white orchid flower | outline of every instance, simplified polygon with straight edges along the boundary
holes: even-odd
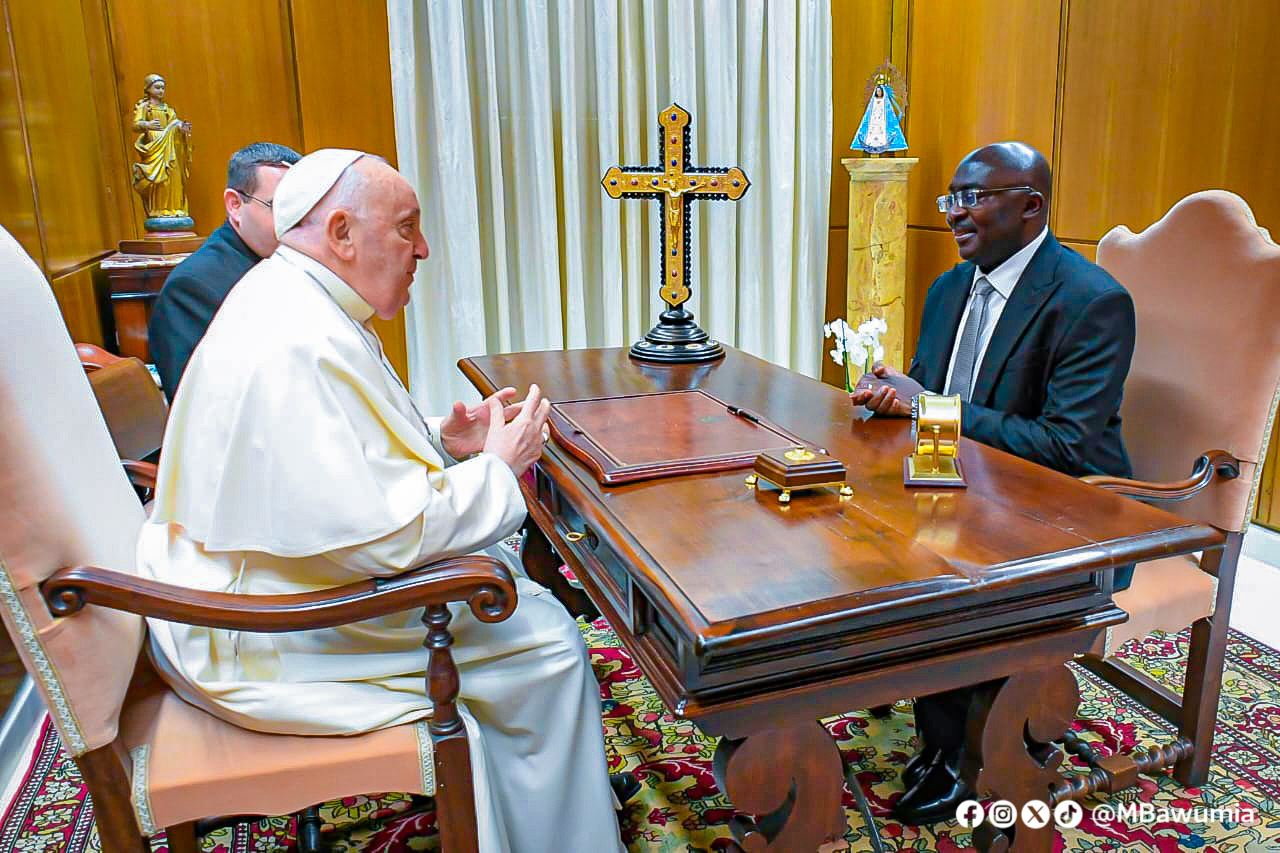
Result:
[[[860,332],[853,332],[848,343],[848,348],[851,359],[861,359],[868,348],[874,345],[873,341],[866,335]]]
[[[867,334],[883,334],[888,332],[887,322],[882,317],[875,317],[863,323],[858,327],[858,331]]]
[[[884,350],[880,337],[888,331],[887,323],[881,316],[870,319],[859,326],[857,332],[864,344],[864,348],[857,360],[865,365],[867,371],[877,361],[882,361],[884,357]]]
[[[853,337],[854,331],[843,318],[838,318],[824,325],[824,337],[834,337],[839,341],[847,340]]]
[[[879,335],[888,329],[883,319],[876,318],[863,324],[856,331],[841,317],[823,325],[824,338],[834,338],[834,349],[830,350],[829,354],[833,361],[844,368],[846,390],[852,391],[850,364],[856,365],[858,370],[867,370],[870,366],[869,355],[874,353],[876,358],[883,358],[883,349],[879,341]]]
[[[882,318],[877,317],[869,320],[861,324],[858,328],[858,332],[870,339],[878,346],[880,342],[880,336],[888,332],[886,321]]]

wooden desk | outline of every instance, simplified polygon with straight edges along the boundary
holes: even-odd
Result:
[[[1100,640],[1107,627],[1127,618],[1112,602],[1108,568],[1160,556],[1223,547],[1219,531],[1106,492],[975,442],[963,441],[959,452],[971,487],[962,491],[909,490],[902,485],[902,459],[909,449],[908,423],[892,419],[852,420],[847,394],[731,349],[720,363],[669,367],[632,362],[621,348],[492,356],[461,361],[460,369],[483,393],[536,381],[553,400],[700,387],[723,400],[748,408],[823,447],[847,464],[855,495],[843,501],[833,492],[797,493],[785,508],[772,492],[745,487],[746,470],[663,479],[605,488],[565,450],[550,445],[524,489],[539,531],[526,545],[526,567],[535,579],[549,579],[556,569],[552,547],[564,557],[672,712],[693,719],[709,734],[723,736],[715,759],[717,779],[738,808],[761,816],[736,822],[732,829],[746,848],[802,852],[844,832],[842,759],[818,718],[956,687],[985,683],[982,706],[971,710],[965,772],[978,790],[1020,804],[1045,795],[1058,763],[1029,755],[1022,732],[1045,744],[1064,733],[1080,698],[1067,662]],[[1011,849],[1049,851],[1053,824],[1039,831],[1018,825]],[[980,849],[1003,849],[1001,831],[987,825],[974,834]]]
[[[153,361],[149,351],[147,332],[154,303],[170,271],[187,257],[189,253],[160,255],[134,255],[115,253],[103,259],[101,265],[108,278],[113,317],[116,330],[117,350],[120,355],[137,357],[145,363]]]

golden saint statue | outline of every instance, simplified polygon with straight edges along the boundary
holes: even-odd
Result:
[[[131,129],[139,134],[135,143],[140,162],[133,164],[133,187],[142,200],[146,216],[144,226],[148,232],[188,231],[194,228],[194,222],[189,213],[186,189],[191,164],[190,123],[179,119],[175,110],[165,102],[165,79],[157,74],[151,74],[144,79],[144,97],[135,104]]]

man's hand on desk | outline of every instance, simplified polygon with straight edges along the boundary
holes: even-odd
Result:
[[[924,387],[902,372],[877,361],[870,374],[865,374],[859,379],[850,395],[851,402],[855,405],[862,405],[880,416],[910,417],[911,413],[911,399],[918,394],[927,391]]]
[[[484,405],[488,406],[487,431],[481,450],[493,453],[507,463],[518,478],[522,475],[540,458],[549,436],[548,418],[551,401],[542,398],[540,388],[533,383],[525,400],[516,406],[505,406],[499,396],[505,391],[514,389],[505,389],[486,399]],[[508,421],[504,412],[517,408],[517,413]]]

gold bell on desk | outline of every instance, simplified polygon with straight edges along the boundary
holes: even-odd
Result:
[[[967,487],[958,456],[958,446],[961,433],[962,403],[959,395],[946,396],[922,393],[915,397],[912,406],[912,432],[914,452],[904,459],[904,486]]]

